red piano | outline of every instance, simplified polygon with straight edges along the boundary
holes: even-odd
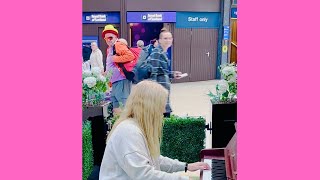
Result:
[[[201,158],[201,161],[206,162],[211,166],[211,170],[205,170],[200,172],[200,180],[236,180],[237,178],[237,155],[236,136],[236,132],[226,147],[227,148],[225,148],[203,149],[200,154]]]

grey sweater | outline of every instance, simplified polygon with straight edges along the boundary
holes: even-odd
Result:
[[[146,140],[142,132],[135,121],[133,119],[129,119],[119,124],[111,136],[106,146],[100,170],[99,180],[188,180],[189,178],[185,176],[180,176],[177,174],[172,174],[172,172],[183,171],[185,167],[185,163],[165,157],[160,155],[158,159],[151,158],[147,145]]]

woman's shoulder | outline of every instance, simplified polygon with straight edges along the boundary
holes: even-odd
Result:
[[[117,134],[126,135],[131,135],[136,133],[140,133],[141,131],[134,119],[128,119],[124,121],[119,124],[115,132],[116,133],[117,131]]]
[[[143,142],[144,140],[144,136],[142,132],[135,122],[134,121],[126,120],[125,120],[118,125],[113,133],[110,138],[110,143],[115,142],[116,142],[116,144],[126,143],[127,145],[131,143],[137,144],[135,143],[139,142]]]

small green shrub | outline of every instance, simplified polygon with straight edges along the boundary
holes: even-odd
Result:
[[[92,170],[93,166],[93,150],[92,143],[91,126],[91,122],[87,121],[84,121],[82,125],[82,178],[83,180],[87,180]]]
[[[196,162],[200,160],[200,151],[204,149],[205,129],[205,119],[201,117],[182,117],[172,116],[169,118],[165,118],[161,148],[161,155],[165,156],[185,162],[191,163]]]

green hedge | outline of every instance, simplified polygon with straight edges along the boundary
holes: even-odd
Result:
[[[93,166],[93,152],[92,143],[91,126],[91,122],[87,121],[84,121],[82,125],[82,178],[83,180],[87,180],[92,170]]]
[[[183,117],[171,116],[170,118],[166,118],[164,123],[162,143],[161,146],[161,155],[169,157],[181,161],[190,163],[192,162],[196,162],[200,160],[200,151],[204,149],[205,131],[205,119],[201,117]]]
[[[170,118],[165,118],[164,121],[163,134],[161,148],[161,155],[165,156],[185,162],[191,163],[192,162],[196,162],[200,160],[200,150],[204,149],[205,131],[205,119],[201,117],[180,117],[172,115]],[[112,118],[112,125],[118,118],[118,117]]]

